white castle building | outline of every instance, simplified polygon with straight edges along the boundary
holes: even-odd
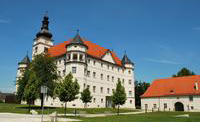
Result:
[[[41,30],[37,33],[33,43],[32,56],[32,60],[36,54],[40,54],[45,52],[56,59],[56,63],[59,76],[65,77],[68,73],[72,73],[73,77],[77,79],[80,86],[80,93],[84,89],[88,87],[90,90],[93,97],[92,102],[88,104],[88,107],[111,107],[112,104],[111,99],[112,92],[116,87],[116,83],[120,80],[124,86],[126,91],[127,97],[126,103],[121,107],[131,108],[135,108],[134,87],[134,63],[132,63],[125,53],[121,61],[114,52],[82,38],[78,33],[74,38],[64,42],[57,45],[53,44],[52,34],[49,31],[48,25],[49,23],[48,18],[46,14],[43,19],[42,24]],[[17,78],[21,77],[30,60],[27,55],[18,65],[18,69]],[[64,104],[57,98],[55,99],[49,98],[45,100],[44,105],[49,106],[59,107]],[[73,106],[82,108],[84,105],[80,99],[76,99],[76,100],[68,103],[67,106],[72,108]],[[40,105],[40,100],[36,100],[35,103],[36,105]]]
[[[195,76],[175,77],[176,78],[159,79],[155,80],[147,90],[141,97],[141,108],[145,110],[145,109],[151,111],[196,111],[200,111],[200,87],[199,89],[200,83],[200,75],[193,75]]]

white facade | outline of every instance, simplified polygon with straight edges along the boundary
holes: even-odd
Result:
[[[80,92],[88,86],[90,90],[93,97],[91,103],[88,103],[88,107],[111,107],[111,102],[108,97],[112,95],[112,91],[116,88],[116,85],[118,81],[119,78],[125,88],[127,96],[127,100],[126,103],[121,107],[131,108],[135,108],[134,87],[134,73],[133,66],[131,67],[126,67],[128,68],[117,66],[119,65],[114,64],[113,58],[111,56],[110,52],[107,52],[106,56],[104,56],[102,60],[88,56],[85,55],[86,49],[80,46],[74,47],[69,46],[69,49],[67,49],[67,54],[56,58],[56,62],[58,69],[58,74],[63,77],[67,75],[67,74],[71,72],[73,76],[73,77],[77,79],[80,86]],[[46,99],[44,104],[48,106],[54,106],[59,107],[64,105],[62,102],[61,103],[57,97],[55,100],[49,98],[47,99]],[[84,107],[84,105],[80,99],[75,100],[75,101],[68,103],[67,107]],[[40,99],[35,102],[36,105],[40,105]],[[73,56],[76,54],[77,58],[74,62]],[[82,55],[82,57],[80,60],[80,55]]]
[[[127,97],[126,103],[120,107],[131,108],[135,108],[134,87],[134,63],[130,64],[120,65],[115,62],[110,51],[109,51],[101,58],[96,58],[92,56],[87,54],[88,47],[83,44],[74,44],[66,46],[66,53],[58,57],[55,57],[57,66],[58,74],[64,78],[67,74],[72,73],[73,77],[77,79],[80,86],[80,92],[82,92],[85,88],[89,87],[91,93],[93,97],[91,103],[88,103],[88,107],[110,107],[112,106],[110,97],[112,93],[116,86],[118,79],[121,81],[124,86],[126,91]],[[52,37],[48,30],[48,17],[44,17],[42,29],[37,36],[33,43],[32,56],[32,60],[35,55],[43,53],[53,46],[53,42],[51,38]],[[64,103],[60,102],[58,98],[54,99],[50,98],[45,98],[44,105],[49,106],[60,107],[64,105]],[[84,105],[80,99],[80,93],[79,98],[74,101],[67,103],[67,107],[79,107],[83,109]],[[35,103],[36,105],[40,105],[40,100],[36,100]]]
[[[182,104],[183,110],[184,111],[189,111],[193,112],[196,111],[200,111],[200,95],[195,95],[193,96],[177,96],[161,97],[149,97],[141,98],[141,109],[151,111],[179,111],[177,107],[181,107],[178,105]]]

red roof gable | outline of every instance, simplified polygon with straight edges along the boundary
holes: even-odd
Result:
[[[102,57],[109,49],[105,49],[104,47],[101,47],[98,45],[89,41],[87,41],[83,39],[84,40],[84,44],[88,46],[88,49],[86,53],[91,56],[101,59]],[[57,45],[52,46],[54,47],[49,48],[48,53],[51,55],[49,56],[56,57],[57,57],[65,54],[67,51],[65,47],[66,45],[70,43],[71,40],[72,42],[72,39],[68,40],[70,41],[64,41],[64,43],[61,43]],[[123,66],[122,65],[121,60],[119,59],[113,51],[110,51],[113,58],[117,65]]]
[[[153,82],[147,90],[141,97],[160,97],[164,96],[181,95],[200,95],[200,75],[195,75],[193,76],[179,77],[164,79],[158,79],[154,81]],[[195,83],[198,84],[198,89],[195,89]]]

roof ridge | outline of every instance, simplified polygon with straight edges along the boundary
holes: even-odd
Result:
[[[200,76],[200,75],[191,75],[189,76],[176,77],[168,77],[156,79],[154,79],[154,81],[159,80],[174,79],[186,78],[191,77],[196,77]]]

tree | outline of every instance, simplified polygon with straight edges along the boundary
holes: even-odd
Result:
[[[78,83],[76,79],[73,82],[73,77],[71,73],[69,73],[64,79],[64,80],[59,83],[57,87],[56,93],[57,93],[60,100],[61,101],[65,103],[65,114],[66,116],[66,112],[67,102],[70,102],[78,98],[79,97],[75,96],[79,94],[79,90],[80,88]]]
[[[30,106],[39,96],[39,92],[37,87],[36,86],[36,77],[34,73],[33,72],[30,76],[30,78],[25,88],[24,94],[23,97],[25,101],[26,99],[28,106],[29,104],[29,113],[30,111]]]
[[[27,85],[30,78],[31,71],[30,71],[28,67],[23,74],[21,78],[20,78],[16,81],[17,87],[17,94],[16,95],[17,101],[22,102],[20,101],[25,100],[24,97],[24,93],[26,85]]]
[[[92,98],[89,88],[86,88],[86,90],[85,88],[81,94],[81,98],[80,99],[82,100],[84,104],[84,108],[88,107],[87,106],[87,103],[90,102],[91,102]]]
[[[56,85],[55,81],[59,78],[58,74],[57,73],[57,66],[56,66],[54,58],[50,57],[46,54],[39,54],[34,57],[34,59],[31,64],[31,70],[34,74],[35,72],[35,76],[37,80],[37,88],[40,89],[42,85],[43,86],[46,86],[48,88],[47,92],[47,96],[53,97],[54,96],[54,92]],[[41,104],[41,108],[43,105],[43,94],[40,94]],[[38,91],[40,91],[39,89]]]
[[[176,74],[172,75],[172,77],[179,77],[188,76],[195,75],[195,73],[184,67],[185,68],[183,68]]]
[[[121,85],[121,81],[119,79],[116,87],[116,90],[113,91],[112,101],[114,104],[115,105],[119,106],[118,107],[118,116],[119,114],[119,109],[120,105],[123,105],[126,101],[126,95],[124,87]]]
[[[150,85],[150,83],[148,83],[140,81],[141,82],[135,81],[135,104],[137,108],[139,106],[140,108],[141,104],[141,100],[140,96],[145,93],[145,92],[148,88]]]

